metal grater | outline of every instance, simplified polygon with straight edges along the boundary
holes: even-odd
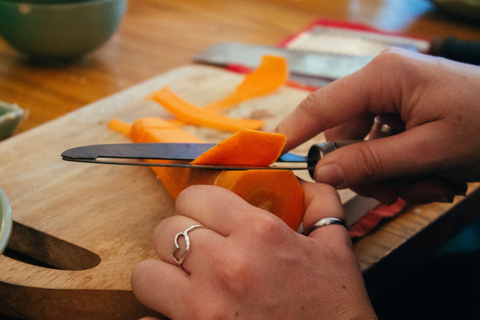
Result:
[[[387,48],[395,46],[418,52],[427,52],[430,47],[430,43],[425,40],[365,31],[354,30],[343,28],[317,26],[309,30],[301,32],[297,35],[285,45],[286,48],[304,51],[310,51],[342,55],[356,55],[373,57],[377,55]]]

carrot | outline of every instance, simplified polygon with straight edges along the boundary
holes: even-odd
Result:
[[[228,96],[203,108],[209,111],[218,113],[235,105],[246,100],[269,94],[275,91],[281,86],[286,84],[289,75],[287,63],[286,59],[282,57],[266,55],[262,57],[259,67],[252,72],[246,75],[244,81]]]
[[[195,159],[192,163],[197,164],[216,164],[235,165],[258,166],[264,166],[272,164],[280,155],[286,140],[285,135],[276,133],[256,131],[245,129],[234,134],[228,139],[221,142]]]
[[[213,185],[215,185],[223,187],[233,192],[241,197],[249,203],[255,206],[275,214],[294,230],[298,230],[303,218],[304,206],[304,199],[303,190],[296,177],[291,171],[285,170],[249,170],[245,171],[225,171],[218,175]]]
[[[108,128],[114,131],[116,131],[125,135],[128,137],[130,136],[131,125],[128,124],[118,119],[112,119],[108,124]]]
[[[240,119],[232,118],[208,111],[186,101],[177,95],[167,87],[165,87],[153,93],[147,98],[149,98],[161,104],[166,109],[173,114],[180,120],[186,123],[201,126],[209,127],[221,130],[235,132],[245,128],[252,129],[259,129],[266,123],[262,120]]]
[[[228,171],[207,170],[194,168],[151,167],[156,174],[174,201],[181,191],[191,185],[205,184],[220,186],[232,191],[249,203],[273,213],[286,222],[292,229],[297,230],[303,217],[304,207],[303,190],[293,172],[286,170],[262,170]],[[149,118],[144,118],[136,121],[132,126],[130,137],[134,142],[203,142],[198,137],[178,128],[162,127],[165,121],[161,119]],[[231,150],[230,144],[234,145],[239,144],[239,135],[227,140],[222,143],[224,150]],[[254,142],[254,136],[265,137],[263,132],[246,132],[250,142]],[[276,142],[272,148],[272,158],[276,160],[279,144]],[[267,135],[274,141],[278,140],[278,135]],[[203,157],[207,163],[211,163],[207,155]],[[219,154],[213,153],[213,158]]]

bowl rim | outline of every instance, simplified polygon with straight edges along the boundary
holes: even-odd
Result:
[[[4,192],[0,187],[0,246],[0,255],[3,254],[6,247],[12,231],[12,224],[13,224],[10,205]]]

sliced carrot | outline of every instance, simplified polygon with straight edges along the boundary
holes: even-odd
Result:
[[[304,201],[303,190],[296,177],[291,171],[285,170],[249,170],[245,171],[225,171],[218,175],[213,185],[215,185],[223,187],[235,193],[249,203],[255,206],[275,214],[290,226],[294,230],[298,230],[303,218],[304,206]]]
[[[112,130],[123,134],[127,136],[128,137],[130,136],[131,126],[131,125],[122,121],[118,119],[112,119],[108,124],[108,128]]]
[[[252,72],[246,75],[244,80],[237,87],[233,93],[223,99],[209,105],[204,108],[206,110],[218,113],[235,105],[246,100],[273,93],[276,90],[287,82],[289,74],[286,58],[277,56],[267,55],[263,56],[259,66]]]
[[[232,191],[251,204],[266,210],[278,216],[288,224],[292,229],[297,230],[303,217],[304,207],[303,190],[296,177],[292,171],[280,170],[215,171],[193,168],[151,167],[162,182],[169,195],[175,200],[180,192],[191,185],[205,184],[221,186]],[[181,129],[161,128],[163,119],[155,120],[151,118],[137,120],[133,125],[130,136],[133,141],[146,143],[159,142],[192,142],[203,142],[199,138]],[[277,158],[276,154],[270,158]]]
[[[139,118],[132,126],[131,137],[134,142],[196,142],[201,143],[205,141],[191,134],[160,118]]]
[[[134,143],[159,143],[164,142],[169,143],[182,142],[203,143],[203,140],[185,131],[171,125],[169,122],[159,118],[139,118],[132,126],[130,137]],[[175,200],[179,193],[189,185],[198,184],[212,184],[215,178],[211,171],[205,170],[185,168],[155,167],[151,167],[157,176],[162,182],[169,195]],[[169,163],[174,163],[179,161],[165,160],[147,160],[148,162]]]
[[[235,132],[245,128],[255,130],[260,128],[266,123],[262,120],[242,119],[233,118],[217,114],[201,108],[190,103],[182,99],[167,87],[165,87],[160,90],[152,93],[149,98],[161,104],[166,109],[173,114],[180,120],[187,123],[195,125],[209,127],[221,130]]]
[[[229,138],[221,142],[195,159],[192,163],[197,164],[216,164],[235,165],[258,166],[266,166],[272,164],[280,155],[286,140],[285,135],[277,133],[259,131],[244,129],[236,133]]]

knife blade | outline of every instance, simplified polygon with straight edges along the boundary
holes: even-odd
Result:
[[[244,166],[240,165],[236,166],[228,165],[201,165],[189,163],[211,148],[216,144],[202,143],[137,143],[115,144],[104,144],[84,146],[68,149],[61,154],[63,160],[67,161],[91,163],[121,165],[150,166],[187,168],[197,168],[213,170],[252,170],[266,169],[289,170],[308,170],[311,176],[313,177],[315,166],[320,159],[327,154],[341,147],[358,142],[357,140],[345,141],[327,142],[313,145],[310,149],[307,156],[303,156],[291,153],[287,153],[278,158],[276,162],[268,166]],[[175,160],[181,162],[152,162],[152,160]]]
[[[343,77],[356,71],[367,65],[374,58],[369,56],[353,55],[342,55],[318,52],[289,49],[278,47],[230,42],[220,42],[209,47],[195,56],[193,60],[198,63],[204,63],[223,66],[231,64],[241,64],[251,68],[256,68],[263,55],[268,54],[282,56],[287,60],[290,72],[293,76],[306,77],[314,80],[319,78],[331,81]]]

